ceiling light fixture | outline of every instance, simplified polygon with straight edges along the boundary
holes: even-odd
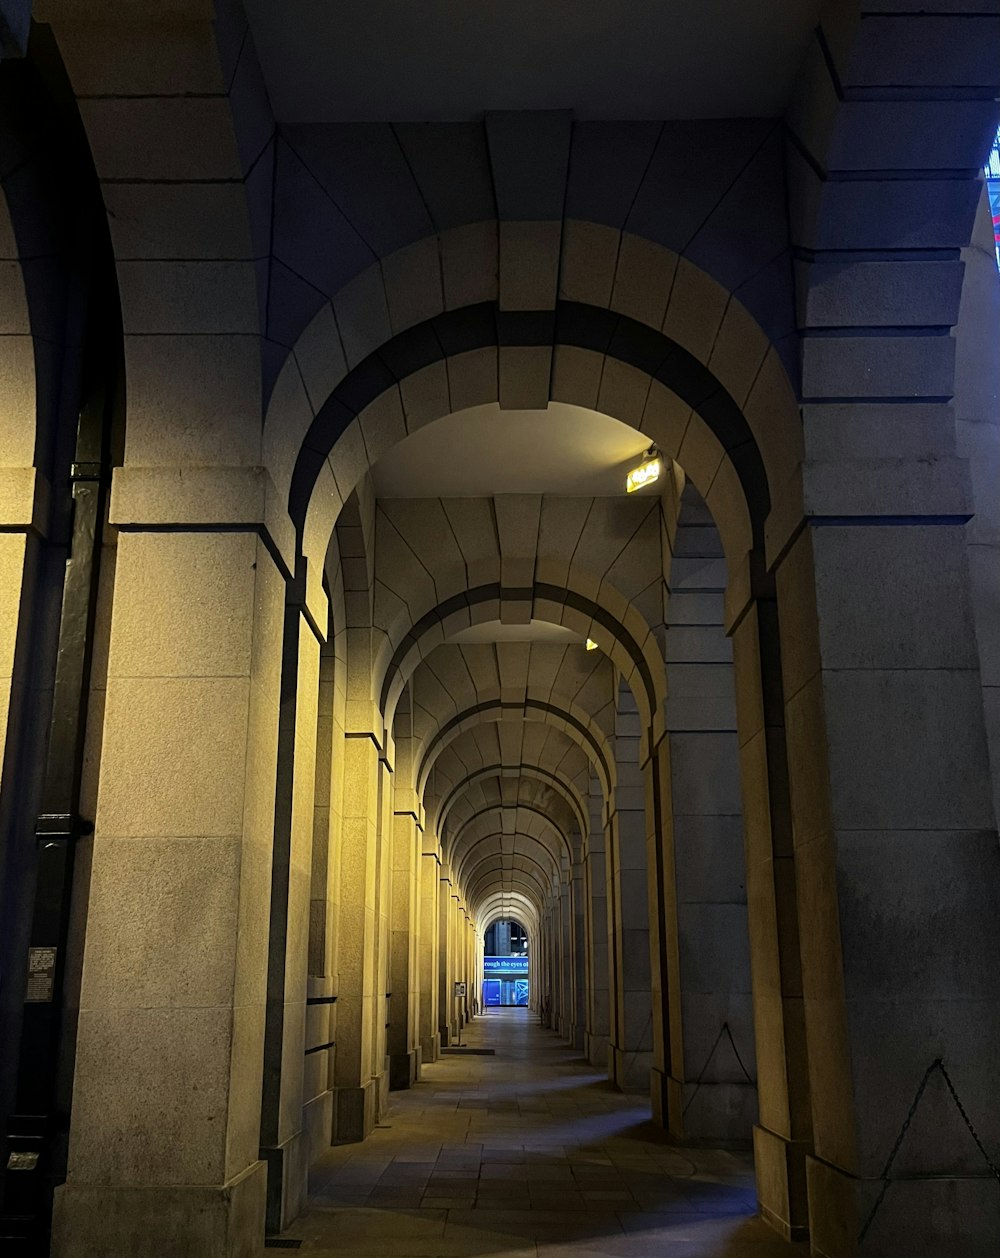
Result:
[[[662,473],[663,467],[663,461],[661,453],[655,446],[651,446],[643,457],[643,461],[628,473],[626,479],[626,492],[630,493],[642,488],[656,481]]]
[[[590,638],[586,638],[586,650],[590,651],[598,649],[598,644]]]

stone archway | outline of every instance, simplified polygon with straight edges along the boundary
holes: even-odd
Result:
[[[918,133],[945,136],[959,113],[936,69],[944,31],[957,51],[955,97],[986,81],[977,48],[990,49],[970,30],[939,14],[867,13],[860,6],[830,4],[802,84],[814,125],[795,134],[810,156],[795,170],[793,242],[820,253],[845,247],[884,268],[878,273],[902,298],[882,311],[861,309],[858,285],[845,298],[829,256],[815,258],[798,319],[805,341],[805,466],[802,493],[796,468],[803,448],[794,423],[783,428],[772,450],[758,433],[772,506],[771,528],[745,495],[738,522],[724,526],[721,512],[747,488],[702,430],[676,452],[693,473],[700,457],[715,476],[699,483],[726,536],[747,540],[745,549],[733,544],[729,625],[742,678],[763,679],[739,694],[740,736],[755,894],[766,926],[757,942],[758,1020],[788,1056],[789,1043],[809,1043],[811,1093],[795,1078],[763,1079],[758,1165],[768,1167],[766,1206],[780,1226],[804,1227],[803,1159],[815,1118],[817,1156],[810,1165],[815,1244],[838,1257],[851,1251],[854,1232],[840,1234],[823,1221],[864,1211],[896,1129],[885,1113],[906,1112],[908,1075],[936,1052],[956,1061],[963,1093],[982,1094],[992,1080],[978,1063],[991,1039],[996,993],[980,970],[942,996],[967,1013],[972,989],[988,1010],[971,1031],[962,1016],[941,1027],[923,991],[909,987],[893,1013],[894,1056],[907,1058],[891,1096],[885,1097],[884,1055],[871,1027],[882,996],[914,958],[903,954],[890,907],[896,869],[915,865],[934,881],[913,886],[912,903],[935,902],[942,883],[954,889],[943,911],[950,935],[969,942],[971,954],[996,937],[991,906],[965,894],[993,857],[993,806],[976,788],[986,752],[959,534],[969,508],[951,459],[950,416],[937,409],[952,389],[944,336],[895,336],[911,280],[926,261],[923,251],[967,244],[968,173],[942,166],[946,178],[931,181],[881,151],[867,158],[872,138],[898,135],[898,127],[884,125],[885,117],[925,109]],[[118,520],[143,530],[127,544],[122,572],[149,574],[170,599],[154,598],[150,611],[207,671],[156,677],[157,686],[123,674],[111,700],[99,830],[111,843],[122,829],[141,824],[161,838],[224,840],[215,845],[230,858],[235,842],[249,857],[222,898],[252,941],[252,912],[267,900],[259,863],[272,820],[271,782],[279,698],[265,659],[280,657],[278,620],[297,550],[285,508],[292,466],[270,454],[262,461],[255,422],[258,393],[253,353],[260,330],[249,256],[234,268],[232,300],[219,304],[233,328],[199,328],[203,350],[214,337],[233,336],[227,355],[204,356],[224,368],[201,385],[212,388],[207,399],[173,399],[159,360],[143,359],[144,286],[158,276],[168,288],[186,270],[166,249],[135,264],[121,245],[131,375],[136,384],[133,459],[118,479]],[[593,252],[566,304],[600,307],[593,287],[611,288],[610,306],[655,309],[648,326],[661,322],[658,306],[670,253],[629,232],[610,237],[585,214],[567,231],[547,196],[539,211],[544,230],[530,230],[522,205],[507,199],[501,224],[448,239],[456,308],[498,301],[506,313],[555,309],[560,258]],[[139,194],[139,160],[168,163],[177,153],[168,144],[133,144],[128,162],[113,142],[115,133],[149,136],[144,110],[156,118],[152,134],[181,108],[207,122],[202,131],[218,141],[218,153],[196,151],[212,170],[250,178],[250,161],[237,161],[231,136],[219,138],[219,118],[228,121],[227,76],[218,76],[209,23],[194,23],[196,42],[211,49],[198,82],[211,100],[168,104],[156,62],[89,55],[76,6],[54,2],[40,9],[53,17],[77,77],[122,93],[130,102],[96,100],[87,112],[109,198]],[[502,341],[452,355],[445,373],[417,354],[420,366],[396,382],[405,417],[416,423],[476,394],[477,372],[504,371],[503,400],[552,396],[539,383],[564,378],[611,413],[634,413],[635,364],[580,342],[584,335],[538,343],[540,318]],[[112,1015],[101,1003],[98,971],[90,988],[104,1021],[95,1017],[82,1034],[76,1133],[79,1153],[65,1201],[121,1199],[126,1184],[139,1202],[160,1202],[171,1172],[147,1153],[173,1093],[166,1084],[118,1098],[130,1151],[113,1157],[88,1138],[107,1106],[108,1075],[126,1075],[112,1053],[102,1065]],[[192,1149],[185,1164],[188,1199],[217,1201],[221,1184],[235,1214],[259,1212],[259,1189],[247,1187],[257,1153],[251,1101],[234,1101],[230,1115],[227,1082],[236,1073],[257,1068],[252,1016],[209,1054],[219,1103],[226,1109],[227,1139],[208,1141],[208,1118],[191,1113]],[[411,329],[435,316],[423,282],[442,255],[419,245],[381,265],[385,301],[363,267],[353,290],[330,308],[346,328],[352,358],[370,332],[374,348],[395,338],[394,318]],[[125,725],[138,721],[147,764],[177,763],[199,806],[189,812],[152,770],[142,781],[157,805],[133,817],[127,799],[137,793],[124,761],[137,751]],[[324,534],[333,529],[340,483],[323,474],[325,502],[300,540],[308,559],[309,602],[321,608]],[[897,183],[939,184],[926,190],[934,239],[911,238],[905,263],[888,225],[913,222],[901,216]],[[188,998],[198,983],[189,968],[170,992],[160,1017],[175,1030],[187,1017],[206,1045],[215,1043]],[[138,1013],[114,1027],[129,1062],[163,1054],[156,1028]],[[927,1220],[914,1196],[939,1192],[929,1178],[889,1199],[878,1225],[889,1229],[903,1216]],[[775,939],[794,955],[790,929],[798,915],[814,929],[803,939],[804,986],[776,958]],[[233,964],[229,990],[211,991],[221,1007],[260,969],[263,951],[255,943]],[[894,438],[919,406],[930,446],[901,462]],[[168,400],[183,411],[226,420],[195,431],[157,431]],[[183,579],[171,582],[171,558],[157,525],[182,530]],[[222,751],[211,774],[185,756],[185,734]],[[767,417],[796,410],[771,348],[778,391],[792,406],[754,398]],[[955,323],[948,301],[931,302],[922,331]],[[210,642],[239,640],[232,656],[216,645],[200,654],[192,624],[208,625]],[[165,885],[183,885],[186,867],[169,861],[164,843],[159,868]],[[332,361],[324,352],[300,362],[312,388]],[[864,335],[825,336],[821,297],[832,293],[833,326]],[[674,264],[674,284],[700,286],[707,307],[713,286]],[[915,713],[890,673],[912,673],[909,693],[921,696]],[[919,174],[915,180],[825,178],[851,173]],[[275,397],[297,408],[295,379],[279,380]],[[145,96],[138,103],[115,76],[134,72]],[[125,634],[131,613],[123,594],[115,609],[116,633]],[[127,24],[107,37],[126,48],[136,29]],[[241,575],[216,598],[219,568]],[[960,1160],[964,1190],[979,1193],[969,1164]],[[716,362],[720,373],[741,357],[731,345]],[[182,311],[156,334],[188,330]],[[174,177],[192,187],[199,174],[183,164]],[[233,220],[243,241],[249,216],[238,205]],[[155,912],[145,916],[155,943],[163,943]],[[925,622],[942,628],[934,641],[917,633]],[[285,354],[272,342],[265,347],[270,367]],[[652,785],[663,794],[665,765],[657,764]],[[934,573],[959,572],[955,585],[939,584]],[[899,380],[922,382],[901,401]],[[848,1063],[862,1057],[870,1065],[855,1077]],[[499,258],[501,283],[484,292]],[[882,328],[877,362],[865,357]],[[865,728],[863,714],[877,709],[882,719]],[[851,228],[846,237],[824,233],[837,224]],[[381,417],[397,437],[395,410]],[[935,840],[915,824],[933,820]],[[211,444],[220,431],[241,439]],[[224,466],[219,444],[236,451]]]

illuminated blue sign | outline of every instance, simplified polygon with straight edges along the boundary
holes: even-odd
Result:
[[[484,961],[484,974],[528,975],[528,959],[524,956],[485,956]]]

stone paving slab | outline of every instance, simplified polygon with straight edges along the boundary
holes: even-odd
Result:
[[[392,1094],[392,1110],[366,1143],[333,1146],[312,1169],[310,1209],[283,1235],[302,1240],[300,1252],[315,1258],[628,1258],[796,1258],[806,1249],[783,1242],[757,1217],[751,1155],[729,1150],[678,1148],[652,1122],[646,1100],[621,1093],[526,1010],[492,1011],[468,1028],[470,1044],[496,1048],[495,1056],[448,1056],[424,1068],[422,1080],[410,1090]]]

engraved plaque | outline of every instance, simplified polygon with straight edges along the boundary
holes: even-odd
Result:
[[[49,947],[31,947],[28,953],[28,979],[25,999],[27,1003],[44,1003],[53,1000],[54,978],[57,950]]]
[[[466,997],[466,982],[454,982],[454,997]]]

